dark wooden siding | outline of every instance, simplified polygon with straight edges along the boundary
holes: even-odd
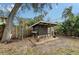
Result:
[[[33,27],[33,31],[37,31],[38,35],[46,35],[48,33],[48,29],[47,26],[39,25],[37,25]]]

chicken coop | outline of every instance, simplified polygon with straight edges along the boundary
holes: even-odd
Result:
[[[32,32],[35,36],[43,37],[54,36],[54,26],[56,26],[56,24],[54,23],[47,22],[41,21],[37,23],[36,23],[31,26]]]

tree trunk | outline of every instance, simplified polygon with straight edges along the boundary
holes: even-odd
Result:
[[[20,3],[16,3],[14,7],[10,13],[8,17],[6,26],[4,30],[3,35],[1,42],[9,42],[11,38],[12,34],[11,30],[12,32],[13,20],[15,15],[22,4]]]

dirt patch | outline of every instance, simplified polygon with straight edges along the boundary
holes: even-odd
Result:
[[[0,43],[0,54],[9,54],[9,55],[13,54],[17,54],[20,55],[18,54],[22,55],[26,54],[24,55],[29,54],[45,54],[43,55],[48,54],[79,54],[79,39],[70,38],[68,37],[62,37],[64,36],[60,37],[62,36],[59,37],[55,40],[51,40],[53,38],[47,38],[49,39],[52,41],[46,42],[46,43],[34,46],[32,46],[33,44],[27,39],[31,39],[31,40],[34,38],[26,38],[23,40],[19,40],[12,42],[8,44],[6,44]]]

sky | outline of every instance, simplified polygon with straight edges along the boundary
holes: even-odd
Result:
[[[62,18],[62,13],[64,10],[64,9],[69,7],[72,6],[72,14],[73,12],[76,16],[79,12],[79,4],[77,3],[60,3],[57,5],[52,4],[54,5],[52,5],[53,9],[52,10],[48,10],[49,12],[48,13],[44,18],[45,22],[47,19],[50,19],[51,22],[61,22],[65,20],[62,20],[61,16]],[[30,11],[26,10],[27,11],[23,13],[22,16],[26,18],[32,18],[36,16],[37,15],[39,15],[32,12],[34,11]]]
[[[44,18],[45,21],[47,21],[47,19],[50,19],[51,22],[60,22],[64,21],[64,19],[63,21],[61,17],[62,15],[62,11],[63,13],[64,9],[70,6],[72,6],[72,11],[76,16],[79,12],[79,4],[77,3],[60,3],[57,5],[52,4],[53,9],[52,10],[48,10],[49,12],[48,13]],[[20,16],[24,18],[33,18],[38,15],[40,14],[38,12],[37,14],[32,11],[34,10],[27,10],[26,8],[25,12],[21,12]],[[10,11],[11,11],[13,6],[15,5],[13,4],[0,4],[0,9],[6,10],[5,9],[5,5],[8,5],[8,8],[6,8]],[[47,9],[46,7],[45,9]]]

